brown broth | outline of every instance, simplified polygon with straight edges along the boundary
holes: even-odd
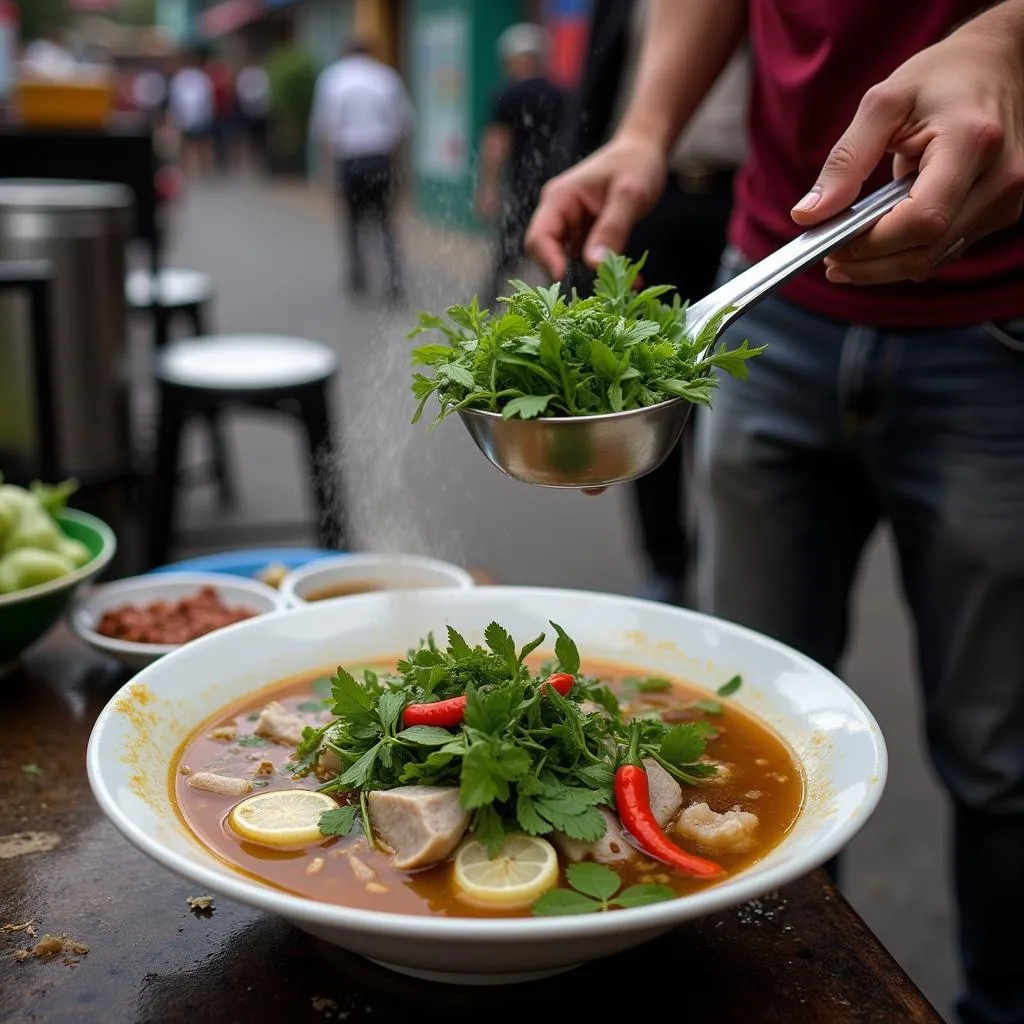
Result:
[[[373,592],[387,589],[387,585],[383,581],[369,580],[359,580],[327,586],[312,591],[304,598],[308,602],[318,601],[338,597],[362,593]]]
[[[183,744],[171,767],[170,788],[180,817],[203,844],[236,870],[277,888],[316,900],[372,910],[412,914],[471,917],[526,917],[530,910],[492,911],[470,906],[457,898],[450,861],[414,872],[396,870],[386,854],[368,849],[362,836],[325,840],[307,848],[275,851],[241,839],[226,824],[227,815],[239,799],[190,788],[179,767],[251,778],[258,762],[268,758],[279,768],[289,760],[293,748],[274,744],[249,746],[257,712],[272,698],[300,714],[311,724],[323,724],[331,715],[311,710],[317,673],[276,683],[219,712]],[[724,702],[724,714],[708,716],[692,707],[692,701],[710,696],[695,687],[673,680],[671,692],[632,695],[630,709],[657,708],[671,720],[707,718],[720,732],[709,742],[708,755],[731,767],[725,780],[690,786],[683,795],[687,805],[704,801],[720,813],[734,807],[757,813],[759,842],[754,850],[738,855],[702,850],[690,843],[687,847],[713,857],[726,868],[726,878],[759,859],[780,842],[799,813],[803,798],[803,779],[795,759],[781,739],[751,716]],[[677,874],[659,863],[643,862],[616,866],[624,885],[654,881],[668,884],[682,897],[720,882]],[[621,695],[622,681],[637,672],[613,663],[590,661],[583,666],[588,674],[598,676]],[[320,782],[313,776],[298,781],[277,772],[263,789],[316,788]],[[375,882],[388,888],[385,892],[367,890],[365,880],[357,879],[349,861],[353,853],[375,872]],[[234,743],[210,738],[212,728],[234,724],[239,732]],[[313,875],[305,872],[315,857],[324,858],[323,868]]]

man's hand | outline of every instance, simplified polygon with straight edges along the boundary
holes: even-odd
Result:
[[[666,159],[661,145],[640,135],[623,134],[617,136],[576,166],[549,181],[545,186],[525,238],[526,251],[557,281],[565,276],[569,256],[581,254],[584,262],[595,268],[607,251],[623,252],[635,222],[652,208],[664,188],[666,173]]]
[[[856,199],[864,181],[886,153],[894,153],[893,174],[897,177],[917,168],[920,172],[909,197],[862,236],[827,258],[827,277],[837,283],[876,284],[904,280],[923,281],[932,275],[936,266],[987,234],[1017,222],[1024,206],[1024,2],[1009,0],[961,27],[941,42],[917,54],[865,95],[850,126],[833,148],[814,187],[792,211],[793,219],[807,227],[842,211]]]

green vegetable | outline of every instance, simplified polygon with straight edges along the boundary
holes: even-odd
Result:
[[[750,348],[747,341],[729,351],[721,344],[711,352],[719,318],[693,339],[685,331],[686,306],[676,294],[670,304],[661,299],[672,287],[658,284],[635,293],[633,287],[644,260],[635,262],[612,253],[599,265],[593,297],[563,296],[557,283],[549,287],[532,287],[514,279],[511,295],[499,300],[506,307],[502,314],[480,309],[475,297],[469,306],[450,306],[445,319],[423,312],[409,338],[428,331],[439,331],[445,342],[421,345],[412,351],[412,365],[430,369],[413,374],[412,391],[419,402],[412,421],[418,422],[431,395],[436,395],[440,406],[434,425],[462,407],[500,412],[504,418],[530,419],[539,416],[581,416],[638,409],[680,396],[698,404],[709,404],[716,382],[714,367],[741,379],[746,376],[746,361],[764,350]]]
[[[323,792],[351,793],[411,784],[458,786],[462,805],[472,813],[471,829],[494,855],[510,830],[542,835],[557,831],[584,842],[598,840],[606,828],[597,806],[613,804],[614,768],[629,731],[611,692],[596,680],[578,675],[580,660],[576,645],[559,625],[552,623],[557,636],[553,669],[577,676],[568,697],[542,684],[550,672],[532,673],[524,661],[545,639],[544,633],[520,648],[502,625],[491,623],[484,632],[486,647],[472,646],[450,626],[445,649],[430,637],[398,663],[394,674],[365,671],[361,682],[341,667],[333,679],[331,712],[336,718],[319,729],[307,727],[288,771],[299,776],[310,773],[323,749],[332,751],[342,763],[340,774],[320,787]],[[691,783],[716,771],[704,757],[706,742],[714,731],[703,721],[671,727],[656,717],[642,716],[640,722],[640,757],[652,757],[682,783]],[[409,705],[461,696],[466,698],[463,724],[451,729],[420,725],[403,728],[403,711]],[[610,714],[584,713],[582,701],[598,701]]]
[[[0,556],[0,594],[11,593],[25,588],[39,585],[61,577],[73,571],[74,565],[64,556],[58,552],[29,548],[21,548]]]
[[[264,737],[254,734],[245,734],[237,739],[237,745],[241,747],[261,747],[269,745],[269,741]]]
[[[739,690],[742,684],[742,677],[737,674],[730,679],[716,690],[717,696],[726,697],[730,696]]]
[[[77,481],[69,480],[55,486],[49,486],[36,481],[27,489],[4,483],[0,474],[0,594],[10,593],[62,577],[90,560],[91,554],[83,544],[63,535],[54,517],[66,506],[67,499],[78,487]]]
[[[322,835],[329,836],[347,836],[355,829],[359,807],[355,805],[346,805],[336,809],[323,812],[319,817],[318,826]]]
[[[548,916],[590,913],[606,911],[613,907],[637,907],[674,898],[676,894],[670,886],[657,884],[642,884],[630,886],[619,892],[622,881],[619,875],[612,869],[595,863],[583,862],[568,866],[566,875],[572,890],[556,889],[548,891],[535,901],[530,911],[536,916]]]

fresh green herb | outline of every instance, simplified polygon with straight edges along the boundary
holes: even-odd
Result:
[[[324,751],[331,751],[341,764],[339,773],[319,788],[334,793],[366,792],[409,784],[457,786],[463,806],[473,814],[471,829],[494,855],[510,830],[542,835],[558,831],[581,841],[597,841],[606,828],[598,806],[613,804],[614,770],[629,729],[611,692],[596,680],[578,675],[568,698],[541,684],[549,672],[532,673],[524,659],[544,641],[544,633],[520,647],[501,624],[491,623],[484,632],[485,646],[473,646],[454,629],[448,628],[446,648],[439,647],[432,635],[398,662],[396,674],[383,678],[370,671],[361,682],[341,667],[333,679],[331,709],[336,718],[319,730],[307,728],[289,771],[308,774]],[[704,760],[706,741],[713,731],[705,722],[669,727],[656,714],[641,719],[640,755],[655,758],[681,782],[691,783],[716,769]],[[463,723],[451,729],[420,725],[402,728],[402,713],[406,706],[463,695],[466,699]],[[556,623],[551,623],[556,636],[554,665],[576,676],[581,659],[572,638]],[[610,714],[587,713],[580,706],[583,700],[597,700]]]
[[[349,804],[335,809],[326,811],[321,814],[318,821],[318,828],[323,836],[347,836],[356,829],[359,808],[358,804]]]
[[[629,691],[641,693],[659,693],[671,691],[673,685],[670,680],[659,677],[635,678],[631,677],[623,680],[623,688]]]
[[[719,715],[723,714],[724,710],[722,703],[712,699],[699,699],[694,702],[695,708],[711,715]]]
[[[739,690],[742,684],[742,678],[738,673],[730,679],[716,690],[717,695],[723,697],[731,696]]]
[[[21,765],[21,769],[24,775],[38,777],[45,774],[44,769],[37,764],[33,763],[30,763]]]
[[[261,747],[269,745],[269,741],[264,737],[253,734],[246,734],[239,737],[236,742],[239,747]]]
[[[549,916],[603,912],[615,907],[637,907],[674,898],[676,894],[670,886],[655,884],[643,884],[630,886],[620,892],[622,881],[619,875],[610,868],[590,862],[582,862],[568,866],[566,873],[571,889],[554,889],[544,894],[535,901],[530,911],[536,916]]]
[[[452,305],[447,311],[447,320],[422,312],[410,338],[428,331],[439,331],[445,342],[421,345],[413,350],[412,363],[430,372],[415,372],[411,389],[418,403],[412,422],[418,422],[431,395],[436,395],[440,406],[435,424],[459,409],[470,407],[500,412],[503,417],[580,416],[643,408],[680,396],[696,404],[709,404],[716,382],[714,367],[740,379],[746,377],[746,361],[764,350],[750,348],[747,340],[731,351],[713,344],[721,316],[694,338],[685,333],[686,306],[676,294],[670,303],[661,299],[672,287],[660,284],[635,292],[634,285],[643,263],[612,253],[599,265],[593,296],[583,299],[575,293],[566,298],[557,282],[549,287],[532,287],[519,280],[511,280],[512,294],[499,300],[505,307],[501,314],[480,309],[475,297],[469,306]]]
[[[297,705],[296,710],[305,713],[317,713],[326,710],[326,700],[306,700]]]

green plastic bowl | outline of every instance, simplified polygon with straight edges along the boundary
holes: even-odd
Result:
[[[0,596],[0,665],[13,660],[50,630],[64,614],[71,598],[79,586],[100,574],[110,562],[116,550],[116,538],[110,527],[95,516],[77,510],[66,510],[56,517],[63,533],[84,544],[93,556],[87,563],[67,575],[43,584]]]

